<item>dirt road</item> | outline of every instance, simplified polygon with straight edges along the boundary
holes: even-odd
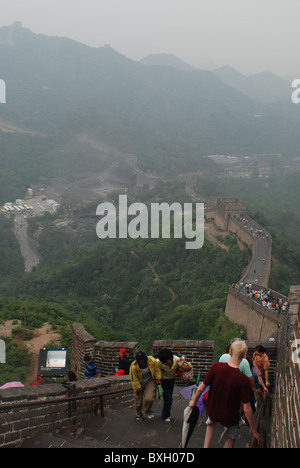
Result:
[[[37,250],[34,245],[27,232],[27,226],[28,226],[26,218],[22,215],[15,215],[15,234],[17,238],[20,245],[21,253],[24,259],[25,268],[25,272],[31,272],[34,266],[38,265],[39,261],[39,258]]]
[[[30,370],[27,376],[26,381],[24,384],[29,385],[36,379],[39,353],[40,349],[48,345],[49,342],[59,342],[61,339],[61,335],[52,330],[51,326],[47,323],[44,323],[42,327],[34,331],[34,335],[32,339],[24,341],[21,335],[15,335],[14,340],[17,344],[26,348],[31,355],[31,359]],[[0,325],[0,337],[12,337],[12,329],[18,327],[22,324],[19,322],[15,323],[13,320],[9,320],[4,323],[4,325]]]

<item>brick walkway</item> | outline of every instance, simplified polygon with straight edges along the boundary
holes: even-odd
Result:
[[[162,448],[179,448],[181,441],[181,436],[183,420],[183,411],[189,402],[180,395],[180,387],[175,387],[174,394],[174,400],[170,424],[161,420],[160,413],[162,402],[161,400],[156,400],[153,407],[155,415],[154,419],[150,420],[146,418],[141,421],[135,421],[135,408],[123,408],[105,409],[105,415],[103,419],[100,415],[88,418],[84,425],[78,428],[75,434],[67,431],[57,434],[41,434],[23,444],[22,447],[27,448],[103,448],[107,449],[112,448],[149,448],[154,450]],[[194,449],[203,447],[205,433],[206,429],[205,422],[205,418],[199,419],[198,423],[189,442],[188,448]],[[241,448],[245,447],[249,437],[249,428],[243,425],[241,439],[235,443],[235,448]],[[223,429],[218,428],[213,445],[213,447],[222,447],[223,443],[219,446],[218,442],[218,437]]]

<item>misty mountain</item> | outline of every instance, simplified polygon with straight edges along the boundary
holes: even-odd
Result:
[[[183,72],[171,67],[147,66],[129,59],[109,47],[92,48],[66,38],[47,36],[33,33],[27,29],[15,26],[0,28],[0,78],[5,80],[7,89],[7,103],[0,106],[1,184],[13,177],[14,183],[21,179],[23,184],[32,179],[85,169],[94,171],[102,167],[101,155],[90,154],[90,147],[77,145],[78,134],[83,134],[113,148],[136,155],[138,164],[142,169],[170,175],[206,167],[209,163],[202,157],[207,154],[230,154],[281,153],[286,157],[298,155],[300,144],[299,126],[300,120],[300,108],[289,101],[267,104],[254,100],[210,71],[194,70]],[[15,128],[12,134],[7,128]]]
[[[140,60],[140,63],[151,66],[165,66],[174,68],[182,71],[186,71],[197,70],[197,68],[185,62],[176,56],[171,54],[163,53],[165,54],[150,54]]]
[[[171,67],[183,71],[207,70],[211,71],[221,80],[225,83],[244,94],[250,98],[263,103],[270,103],[282,101],[287,103],[291,97],[291,81],[278,76],[271,72],[267,71],[251,75],[245,75],[228,65],[218,67],[213,64],[203,64],[197,68],[185,62],[176,56],[171,54],[150,54],[140,60],[140,63],[150,66],[160,66]]]
[[[266,71],[252,75],[244,75],[233,68],[229,66],[224,66],[216,69],[213,73],[225,83],[240,91],[250,98],[265,103],[270,103],[279,101],[288,102],[291,98],[291,84],[289,81],[277,76],[271,72]]]

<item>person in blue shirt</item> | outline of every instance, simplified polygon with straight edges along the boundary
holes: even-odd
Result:
[[[101,373],[94,361],[91,359],[90,355],[85,355],[84,360],[86,365],[85,368],[84,379],[89,379],[95,377],[101,377]]]

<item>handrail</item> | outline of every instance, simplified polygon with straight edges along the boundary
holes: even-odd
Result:
[[[258,433],[260,430],[261,420],[264,414],[267,403],[270,399],[270,395],[268,394],[264,394],[262,403],[257,411],[254,416],[255,422],[255,427]],[[261,444],[259,447],[256,438],[254,437],[252,433],[250,433],[250,435],[248,443],[246,444],[247,448],[255,448],[260,447],[261,449],[264,442],[262,439]]]
[[[37,406],[43,406],[62,403],[68,403],[73,401],[89,399],[94,398],[100,398],[100,404],[101,416],[104,416],[103,397],[115,394],[125,393],[130,391],[132,389],[121,389],[123,390],[118,390],[107,392],[93,393],[87,395],[83,395],[73,396],[61,398],[57,398],[50,400],[46,399],[42,400],[29,401],[11,404],[3,404],[5,405],[0,404],[0,411],[7,410],[13,410],[19,408],[23,408]]]

